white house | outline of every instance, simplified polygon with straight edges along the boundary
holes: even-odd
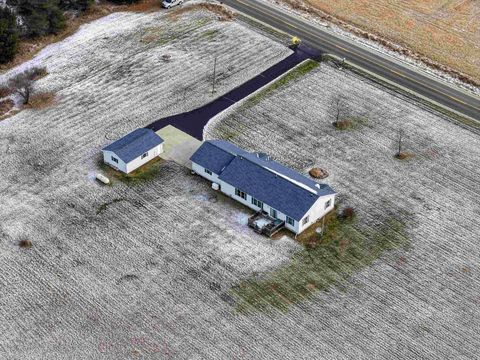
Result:
[[[213,140],[204,142],[191,158],[193,171],[203,177],[218,185],[220,191],[241,203],[274,219],[284,221],[284,226],[296,234],[300,233],[334,208],[335,197],[336,193],[327,184],[320,184],[270,159],[264,154],[247,152],[228,142],[220,140]]]
[[[163,139],[152,130],[143,128],[135,130],[127,135],[102,149],[104,160],[105,163],[122,172],[129,173],[163,153]]]

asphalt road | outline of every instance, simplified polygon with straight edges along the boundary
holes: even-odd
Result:
[[[384,56],[376,51],[352,42],[328,32],[315,25],[308,22],[296,16],[287,13],[279,8],[261,1],[253,0],[224,0],[223,3],[234,9],[286,33],[298,37],[309,46],[317,49],[322,52],[336,55],[371,72],[379,75],[395,83],[411,90],[446,107],[480,121],[480,97],[465,92],[443,82],[416,71],[411,67]]]

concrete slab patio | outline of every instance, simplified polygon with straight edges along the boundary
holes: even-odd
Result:
[[[191,162],[189,159],[194,152],[198,149],[202,142],[195,138],[171,125],[168,125],[155,132],[164,140],[164,152],[159,156],[166,160],[170,160],[187,167],[191,169]]]

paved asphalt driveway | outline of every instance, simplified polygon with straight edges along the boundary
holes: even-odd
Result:
[[[194,137],[199,140],[203,140],[203,129],[210,119],[234,104],[271,82],[307,59],[318,59],[321,54],[317,51],[302,45],[300,45],[291,55],[266,70],[260,74],[224,95],[201,107],[194,110],[160,119],[147,126],[147,128],[157,131],[165,126],[170,125]]]

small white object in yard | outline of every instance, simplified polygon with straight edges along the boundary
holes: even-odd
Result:
[[[172,56],[169,54],[163,54],[161,57],[161,58],[164,62],[168,62],[171,60]]]
[[[212,185],[212,189],[217,191],[217,189],[218,191],[220,187],[218,183],[214,183],[213,181]]]
[[[96,174],[96,179],[104,184],[110,184],[110,180],[105,176],[99,173]]]
[[[315,228],[317,229],[315,230],[317,234],[322,234],[323,230],[322,231],[322,227],[317,227],[319,228]]]

